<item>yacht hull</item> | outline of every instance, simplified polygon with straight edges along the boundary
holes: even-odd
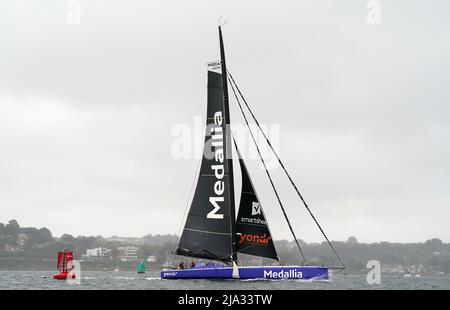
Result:
[[[233,272],[233,267],[223,266],[225,267],[205,268],[197,268],[177,270],[161,270],[161,279],[254,279],[277,280],[291,279],[302,280],[320,280],[325,281],[329,279],[328,267],[310,266],[263,266],[241,267],[237,267],[237,271]]]

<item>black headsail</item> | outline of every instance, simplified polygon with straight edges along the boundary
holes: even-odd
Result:
[[[238,154],[242,177],[242,189],[236,227],[238,236],[238,240],[237,251],[241,253],[278,260],[278,257],[267,222],[262,207],[255,190],[244,161],[235,142],[236,148]]]
[[[221,50],[221,63],[222,73],[208,71],[208,94],[207,125],[203,157],[197,186],[183,232],[175,254],[192,257],[218,260],[223,261],[236,261],[235,241],[236,237],[235,228],[235,211],[232,160],[231,153],[231,134],[228,129],[230,124],[228,100],[226,68],[225,63],[222,35],[219,27]]]

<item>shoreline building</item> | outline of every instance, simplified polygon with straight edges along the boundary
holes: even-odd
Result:
[[[88,249],[86,250],[86,254],[81,255],[81,259],[88,260],[102,259],[109,258],[107,259],[112,259],[112,250],[107,248],[101,247],[97,247],[99,248]]]
[[[134,246],[122,246],[124,247],[119,247],[117,248],[118,254],[118,259],[119,259],[124,262],[131,261],[138,261],[138,252],[140,249],[140,247]]]

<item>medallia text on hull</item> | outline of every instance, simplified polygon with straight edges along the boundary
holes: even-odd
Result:
[[[204,152],[196,186],[184,228],[174,254],[199,260],[188,267],[182,262],[177,266],[165,268],[161,272],[161,279],[264,279],[277,280],[281,279],[328,280],[330,268],[323,266],[309,266],[274,183],[249,124],[241,102],[243,101],[272,151],[279,161],[288,178],[299,197],[302,204],[306,208],[331,248],[341,266],[336,269],[343,269],[343,264],[331,243],[304,200],[265,134],[260,128],[259,124],[226,66],[225,52],[221,27],[219,27],[219,36],[221,60],[209,66],[208,74],[207,117]],[[269,227],[268,221],[264,214],[262,205],[254,187],[245,163],[230,130],[230,112],[228,91],[230,85],[267,175],[284,217],[299,251],[301,264],[297,266],[280,266],[278,256]],[[241,170],[242,186],[238,213],[236,217],[233,165],[233,142]],[[272,260],[272,266],[237,266],[238,253],[249,255]]]

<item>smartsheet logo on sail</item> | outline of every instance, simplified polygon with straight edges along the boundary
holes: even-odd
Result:
[[[242,223],[246,223],[262,225],[267,225],[267,223],[262,213],[262,209],[260,203],[258,202],[252,202],[251,216],[253,216],[251,218],[247,217],[241,217],[240,220]]]
[[[257,202],[253,202],[252,205],[252,216],[257,215],[261,215],[261,207],[259,203]]]
[[[224,165],[225,156],[224,155],[224,138],[222,124],[223,126],[223,119],[222,112],[216,112],[214,115],[214,125],[211,129],[211,146],[214,147],[214,160],[216,164],[211,165],[211,169],[214,173],[215,178],[217,180],[214,185],[214,189],[215,197],[210,197],[209,201],[214,209],[207,214],[207,219],[223,219],[225,215],[218,213],[220,210],[219,202],[223,203],[224,199],[223,195],[225,190],[225,185],[223,180],[225,172]]]

